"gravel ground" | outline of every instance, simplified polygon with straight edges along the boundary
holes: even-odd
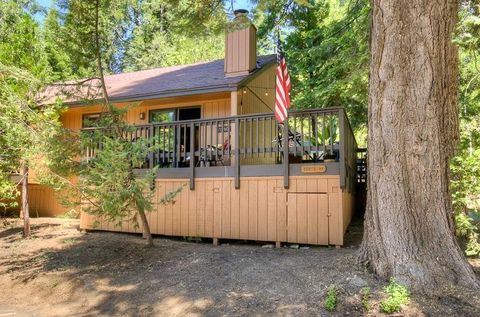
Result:
[[[147,248],[139,235],[98,232],[83,233],[78,231],[78,220],[38,218],[32,220],[32,239],[21,239],[20,221],[7,218],[0,227],[0,284],[3,290],[0,300],[0,316],[224,316],[282,315],[287,316],[384,316],[379,312],[379,302],[382,298],[385,282],[355,267],[355,258],[361,236],[361,223],[350,227],[346,246],[340,249],[323,247],[284,247],[279,249],[253,242],[222,241],[218,248],[207,242],[190,242],[179,239],[155,237],[155,248]],[[395,316],[480,316],[480,296],[464,289],[451,294],[429,298],[413,294],[411,303]],[[327,288],[333,284],[339,289],[337,310],[328,313],[324,308]],[[371,287],[370,309],[367,313],[361,304],[360,290],[365,287]],[[471,260],[478,273],[480,261]]]

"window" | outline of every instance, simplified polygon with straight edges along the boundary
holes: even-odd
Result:
[[[176,110],[174,109],[160,109],[158,110],[151,110],[149,113],[149,122],[152,123],[166,123],[176,121]]]
[[[100,113],[95,113],[91,114],[84,114],[82,117],[82,128],[87,128],[96,127],[98,126],[98,122],[100,118]]]
[[[167,123],[177,121],[199,119],[201,118],[201,106],[195,106],[193,107],[189,107],[173,109],[157,109],[149,111],[149,123]]]

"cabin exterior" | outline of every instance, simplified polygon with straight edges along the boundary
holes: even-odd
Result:
[[[124,136],[133,142],[139,138],[146,138],[159,146],[146,157],[144,167],[159,166],[155,187],[156,202],[167,193],[185,185],[175,199],[175,203],[166,205],[155,204],[155,210],[147,215],[152,233],[170,236],[201,237],[217,239],[235,239],[325,245],[343,245],[343,236],[352,216],[356,166],[356,142],[344,111],[340,108],[297,110],[290,111],[288,120],[281,124],[276,121],[272,110],[274,106],[276,61],[273,55],[256,57],[256,28],[250,24],[246,27],[229,29],[226,34],[226,50],[224,59],[210,62],[178,66],[107,76],[106,80],[111,100],[120,107],[127,107],[126,118],[136,129]],[[101,110],[100,106],[84,104],[73,98],[66,101],[70,106],[60,119],[66,128],[88,132]],[[48,210],[50,214],[64,213],[65,209],[56,200],[53,192],[39,185],[31,184],[30,205],[33,210]],[[117,227],[82,212],[80,228],[128,232],[142,232],[127,220]],[[101,144],[93,144],[85,150],[85,160],[91,159]],[[93,92],[90,86],[80,88],[80,93]],[[235,19],[246,19],[240,11]]]

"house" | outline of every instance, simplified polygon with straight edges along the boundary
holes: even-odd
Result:
[[[351,219],[356,165],[356,142],[343,108],[293,110],[289,112],[288,124],[278,124],[274,115],[276,59],[274,55],[256,56],[256,28],[249,22],[241,28],[231,28],[226,32],[225,58],[221,60],[111,75],[105,78],[111,101],[121,107],[128,107],[127,120],[136,126],[136,130],[125,137],[134,140],[139,137],[160,140],[160,149],[149,154],[145,161],[145,167],[159,166],[155,187],[156,197],[160,197],[184,184],[188,185],[176,198],[176,203],[167,205],[156,204],[154,212],[147,214],[152,233],[170,236],[204,237],[218,239],[237,239],[329,245],[342,245],[344,233]],[[65,100],[69,107],[61,119],[64,126],[73,130],[91,129],[90,125],[99,115],[101,106],[82,103],[73,93]],[[31,208],[59,213],[64,211],[55,199],[53,193],[40,185],[31,185],[33,190],[30,199]],[[141,233],[141,229],[126,221],[119,228],[101,221],[95,229]],[[91,82],[75,91],[81,95],[94,96],[100,92]],[[82,212],[80,226],[84,229],[93,229],[94,217]],[[233,23],[246,20],[245,11],[237,11]],[[95,155],[97,144],[85,151],[86,160]]]

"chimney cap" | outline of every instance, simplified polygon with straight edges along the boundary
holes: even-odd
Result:
[[[244,9],[236,9],[235,11],[234,9],[234,13],[235,17],[243,16],[248,14],[249,12],[248,10]]]

